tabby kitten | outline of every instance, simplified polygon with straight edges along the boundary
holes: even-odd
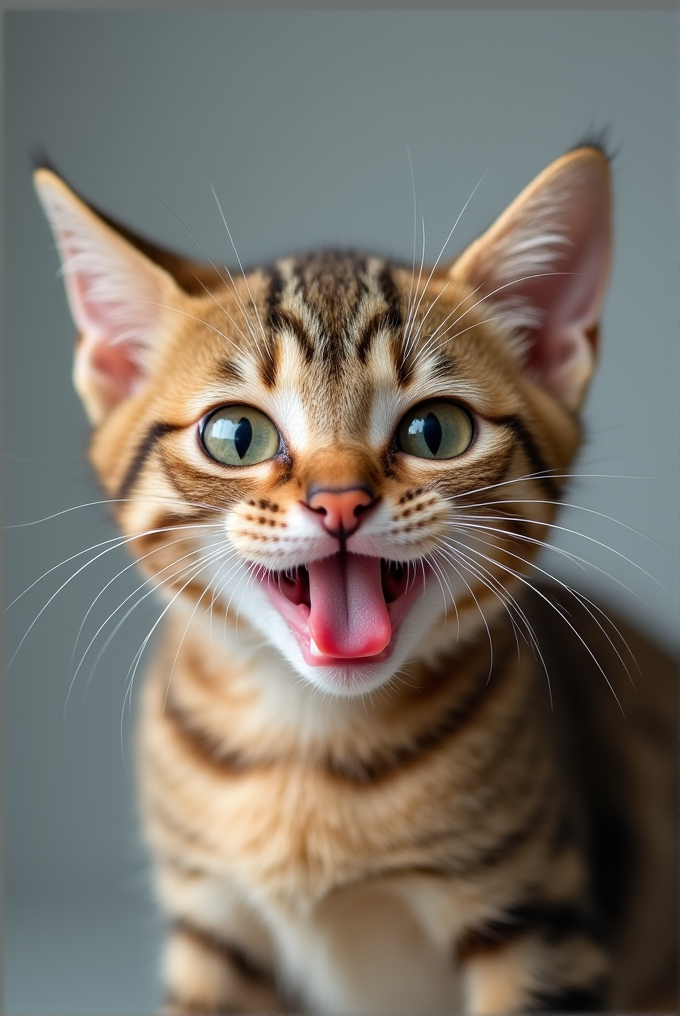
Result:
[[[646,674],[636,696],[627,682],[619,636],[584,598],[532,582],[531,562],[549,532],[580,437],[578,411],[594,366],[599,318],[610,261],[610,182],[607,158],[589,145],[557,159],[450,267],[416,272],[378,257],[324,251],[236,275],[160,250],[92,210],[49,169],[39,169],[34,180],[60,249],[70,307],[79,333],[74,381],[94,427],[91,459],[144,573],[164,598],[165,636],[145,685],[138,735],[141,810],[168,925],[163,978],[170,1012],[487,1013],[628,1009],[675,1000],[674,683],[670,663],[632,631],[624,637]]]

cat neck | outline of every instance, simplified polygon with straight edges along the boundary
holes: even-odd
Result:
[[[204,618],[178,626],[184,633],[181,646],[166,644],[152,673],[156,699],[180,735],[217,763],[241,767],[287,761],[311,762],[361,778],[362,771],[376,770],[401,750],[408,751],[460,723],[485,699],[488,689],[507,683],[512,655],[519,659],[517,644],[507,617],[499,615],[489,629],[488,621],[468,630],[465,638],[454,638],[461,618],[451,617],[437,639],[428,639],[428,652],[400,669],[386,686],[364,696],[346,697],[326,695],[299,678],[274,648],[262,642],[261,636],[244,621],[230,640]]]

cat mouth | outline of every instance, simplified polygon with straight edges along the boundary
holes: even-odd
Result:
[[[261,579],[269,597],[297,636],[305,662],[310,665],[342,667],[382,662],[392,655],[397,629],[410,607],[422,591],[423,585],[411,567],[377,558],[342,551],[328,557],[284,572],[267,571]]]

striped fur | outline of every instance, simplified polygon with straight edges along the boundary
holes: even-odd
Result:
[[[602,153],[585,147],[550,166],[453,266],[420,273],[378,257],[330,251],[289,259],[233,277],[211,267],[194,267],[100,218],[51,173],[39,170],[36,183],[60,245],[73,315],[83,335],[76,352],[76,385],[95,424],[91,458],[146,575],[156,583],[167,604],[166,636],[145,685],[138,737],[141,813],[169,926],[163,971],[169,1012],[485,1013],[587,1011],[674,1003],[674,685],[672,664],[631,630],[617,636],[579,597],[532,582],[531,563],[550,530],[581,435],[577,412],[591,374],[608,261],[608,173]],[[348,560],[382,561],[381,582],[392,630],[387,648],[342,660],[313,649],[287,617],[280,590],[304,613],[306,576],[318,561]],[[212,411],[232,404],[254,406],[274,422],[282,438],[276,455],[252,466],[225,466],[205,453],[200,429]],[[404,452],[395,435],[406,411],[436,397],[463,407],[474,428],[470,445],[456,457],[433,461]],[[622,658],[628,645],[645,672],[643,693],[631,694]],[[332,529],[330,513],[352,495],[351,528]]]

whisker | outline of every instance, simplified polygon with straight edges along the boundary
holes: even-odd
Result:
[[[90,650],[100,633],[109,622],[128,601],[147,585],[153,583],[148,591],[141,596],[122,618],[108,638],[96,660],[88,679],[86,691],[98,664],[111,642],[126,620],[140,603],[157,591],[161,586],[174,579],[176,574],[180,574],[186,568],[180,568],[178,572],[174,573],[159,583],[157,578],[171,568],[175,568],[185,559],[196,555],[198,549],[194,547],[191,551],[181,557],[174,560],[145,580],[122,600],[99,626],[89,642],[81,657],[70,684],[65,705],[66,710],[71,692],[79,673]],[[97,595],[89,608],[81,624],[73,651],[71,665],[75,656],[76,647],[86,620],[96,602],[105,590],[125,571],[137,564],[136,560],[116,574]],[[206,549],[225,546],[224,539],[208,545]],[[142,560],[158,551],[154,550],[138,560]],[[169,546],[181,541],[173,541]]]
[[[427,290],[446,248],[460,220],[487,174],[488,170],[486,170],[473,189],[471,193],[457,217],[432,267],[420,297],[415,307],[413,314],[413,319],[417,314],[419,309],[424,295]],[[412,343],[409,343],[406,350],[410,350]]]
[[[190,616],[185,625],[184,630],[176,651],[167,681],[162,713],[165,713],[166,706],[172,680],[177,662],[183,645],[190,627],[193,621],[199,606],[209,591],[209,587],[207,585],[196,602]],[[232,550],[225,558],[218,570],[218,575],[222,568],[235,556],[236,551]],[[209,610],[212,614],[212,607],[215,600],[215,592],[214,589],[209,605],[203,611],[202,618]],[[212,638],[212,628],[211,630],[211,640]],[[219,556],[218,558],[212,560],[219,560]]]
[[[98,600],[113,583],[126,572],[157,552],[159,548],[155,548],[140,557],[136,558],[123,568],[118,571],[104,586],[95,597],[85,613],[75,640],[71,658],[70,667],[72,667],[79,640],[85,624],[90,614]],[[165,544],[163,548],[174,546],[178,543],[183,542],[187,538],[183,537]],[[210,528],[213,528],[215,524],[211,524]]]
[[[557,554],[565,558],[580,568],[583,572],[588,573],[591,569],[598,572],[636,598],[642,603],[647,602],[637,591],[607,570],[580,556],[571,551],[556,546],[546,541],[525,535],[508,531],[497,527],[480,525],[476,523],[451,521],[451,525],[458,529],[482,530],[503,535],[510,541],[518,540],[536,545],[540,548]]]
[[[496,288],[482,297],[469,307],[457,318],[453,322],[450,327],[453,327],[461,320],[484,302],[490,299],[498,293],[512,286],[515,286],[525,281],[530,281],[534,279],[553,276],[578,275],[583,273],[567,272],[544,272],[525,276],[521,278],[512,280]]]
[[[448,614],[448,607],[446,594],[444,590],[444,582],[446,584],[451,601],[455,603],[455,601],[450,586],[446,580],[442,570],[436,559],[430,562],[435,570],[435,574],[438,580],[442,594],[444,607],[444,624],[445,626]],[[456,615],[458,619],[458,612],[456,607]]]
[[[491,634],[486,618],[477,598],[472,588],[455,564],[450,561],[450,563],[462,581],[463,581],[476,605],[483,622],[486,629],[489,642],[490,654],[489,679],[493,669],[493,646]],[[457,638],[460,634],[460,618],[456,605],[457,629]],[[454,603],[456,603],[447,581],[447,587]],[[432,561],[432,556],[427,559]],[[438,548],[440,552],[442,548]],[[442,566],[437,565],[438,568]]]
[[[552,505],[562,508],[573,508],[602,518],[634,533],[644,539],[657,544],[657,546],[663,546],[647,534],[603,512],[570,502],[545,499],[512,498],[513,499],[478,502],[472,505],[463,505],[459,507],[470,508],[497,506],[507,504],[513,505],[532,504]],[[576,532],[572,530],[564,530],[568,532]],[[522,521],[530,521],[528,518]],[[585,535],[578,532],[577,535]]]
[[[129,701],[130,709],[132,702],[132,689],[137,670],[144,651],[154,632],[167,612],[196,576],[207,567],[214,560],[219,559],[224,550],[220,550],[212,553],[205,558],[194,568],[186,582],[179,588],[154,623],[137,651],[128,671],[128,681],[126,693],[123,702],[123,709],[121,717],[121,748],[123,748],[122,733],[122,726],[125,708],[125,702]]]
[[[411,303],[415,278],[416,249],[417,235],[417,208],[415,180],[410,148],[408,144],[406,146],[409,164],[412,185],[413,205],[413,246],[412,267],[408,299],[407,302],[407,321],[409,320],[411,309]]]
[[[218,207],[219,211],[242,275],[260,330],[263,340],[266,344],[267,338],[266,333],[262,323],[258,309],[250,288],[246,274],[236,248],[220,202],[214,187],[210,184],[211,190]],[[263,351],[259,348],[259,343],[255,340],[261,355],[264,356]]]
[[[422,355],[428,352],[449,321],[456,313],[466,300],[473,296],[482,289],[483,284],[480,283],[475,289],[463,296],[429,336],[421,348],[420,353]],[[450,327],[456,326],[454,322]]]
[[[425,226],[424,219],[421,218],[422,238],[421,257],[417,281],[415,287],[414,300],[419,288],[422,277],[425,255]],[[408,348],[409,336],[410,330],[412,326],[415,309],[409,306],[407,317],[404,327],[404,338],[403,340],[405,348]]]
[[[497,521],[501,519],[533,524],[577,536],[610,552],[646,576],[669,596],[673,599],[673,594],[657,579],[650,573],[626,555],[600,540],[579,531],[553,523],[529,519],[521,516],[517,517],[507,515],[502,513],[498,516],[474,516],[474,518],[486,521]],[[625,524],[600,512],[577,505],[567,505],[568,507],[579,508],[584,511],[596,515],[614,522],[644,538],[644,534]],[[559,504],[559,502],[541,501],[529,501],[518,499],[516,501],[488,502],[487,505],[500,504],[522,504],[526,503],[547,504]],[[456,507],[474,508],[474,506],[460,506]]]
[[[39,619],[56,597],[67,586],[84,570],[107,553],[144,536],[154,534],[154,529],[142,534],[135,534],[131,536],[114,538],[95,545],[74,555],[50,569],[25,590],[20,596],[26,593],[50,572],[89,551],[105,544],[111,544],[83,564],[63,582],[42,607],[29,626],[18,645],[7,666],[8,671],[26,639]],[[184,526],[176,527],[163,527],[157,531],[162,532],[179,528],[185,528]],[[213,524],[200,524],[197,528],[209,527]],[[13,605],[20,597],[17,597],[9,606]]]
[[[510,592],[487,568],[471,559],[460,550],[455,550],[458,561],[465,561],[465,567],[499,598],[505,607],[514,630],[518,630],[510,609],[510,605],[516,610],[528,627],[530,627],[528,620]],[[454,552],[454,548],[447,542],[446,546],[448,551]]]
[[[44,517],[21,523],[6,525],[1,528],[6,529],[25,528],[47,522],[59,517],[84,508],[115,504],[134,503],[161,503],[175,506],[179,504],[184,507],[200,508],[221,513],[223,509],[217,506],[196,502],[192,502],[176,497],[165,497],[158,495],[140,496],[122,498],[108,498],[74,505]]]
[[[608,633],[586,604],[590,604],[595,609],[607,620],[626,648],[639,671],[637,662],[625,639],[615,624],[602,608],[596,605],[583,594],[579,593],[566,583],[534,562],[523,557],[505,548],[503,552],[533,569],[556,583],[572,595],[585,609],[602,632],[616,654],[633,685],[632,675]],[[471,537],[488,546],[495,547],[493,543],[475,535]],[[468,548],[474,553],[474,548]]]
[[[458,548],[454,548],[447,540],[447,550],[456,555],[462,566],[472,572],[489,590],[495,594],[505,608],[512,626],[519,658],[520,652],[518,637],[518,632],[533,651],[534,655],[540,662],[546,676],[550,700],[552,709],[552,691],[549,674],[545,660],[541,651],[538,639],[526,614],[512,593],[484,566],[474,562],[470,557]],[[516,612],[524,630],[520,629],[512,614],[512,609]],[[450,563],[455,567],[454,562],[449,558]]]
[[[519,572],[479,551],[466,545],[466,549],[511,575],[529,588],[553,608],[568,625],[582,644],[603,676],[613,695],[623,715],[625,714],[619,699],[604,669],[583,637],[560,608],[536,586],[534,585]],[[565,588],[576,596],[571,588],[564,584]],[[549,578],[553,577],[544,572]],[[560,584],[560,580],[555,580]]]
[[[214,586],[213,595],[210,606],[210,619],[211,647],[215,655],[213,624],[214,618],[214,607],[222,595],[222,593],[234,572],[243,564],[242,560],[239,556],[235,562],[231,567],[225,577],[221,577],[221,573],[225,565],[232,561],[230,556],[218,570],[213,582]],[[226,614],[225,616],[225,624],[222,631],[226,631]]]
[[[415,333],[409,337],[409,341],[404,351],[407,356],[417,343],[423,328],[430,314],[442,296],[444,296],[450,284],[448,280],[437,295],[432,301],[422,318]],[[422,347],[419,352],[422,356],[425,347]]]
[[[204,246],[189,227],[175,211],[161,199],[159,199],[166,208],[176,218],[198,246],[224,285],[228,288],[228,283],[222,274],[219,268],[210,256]],[[247,341],[247,337],[238,324],[229,313],[219,302],[211,291],[198,276],[194,275],[195,280],[200,283],[207,295],[211,296],[216,304],[227,316],[237,329],[242,338]],[[252,338],[256,339],[250,327],[249,319],[236,288],[233,278],[228,268],[224,265],[234,297],[237,301],[249,328]]]
[[[107,649],[127,619],[141,603],[164,585],[169,585],[176,577],[186,573],[188,566],[185,565],[176,572],[161,582],[153,586],[149,591],[139,598],[135,602],[128,610],[125,615],[121,618],[100,649],[89,673],[83,694],[86,695],[89,688],[95,672],[101,660]],[[143,588],[143,584],[138,588]],[[173,565],[178,562],[172,562]]]
[[[256,361],[250,352],[242,347],[218,328],[207,321],[189,312],[170,304],[150,301],[144,301],[144,303],[164,309],[173,311],[178,314],[191,319],[213,331],[227,342],[241,355],[245,356],[252,364],[256,369],[258,365]]]

